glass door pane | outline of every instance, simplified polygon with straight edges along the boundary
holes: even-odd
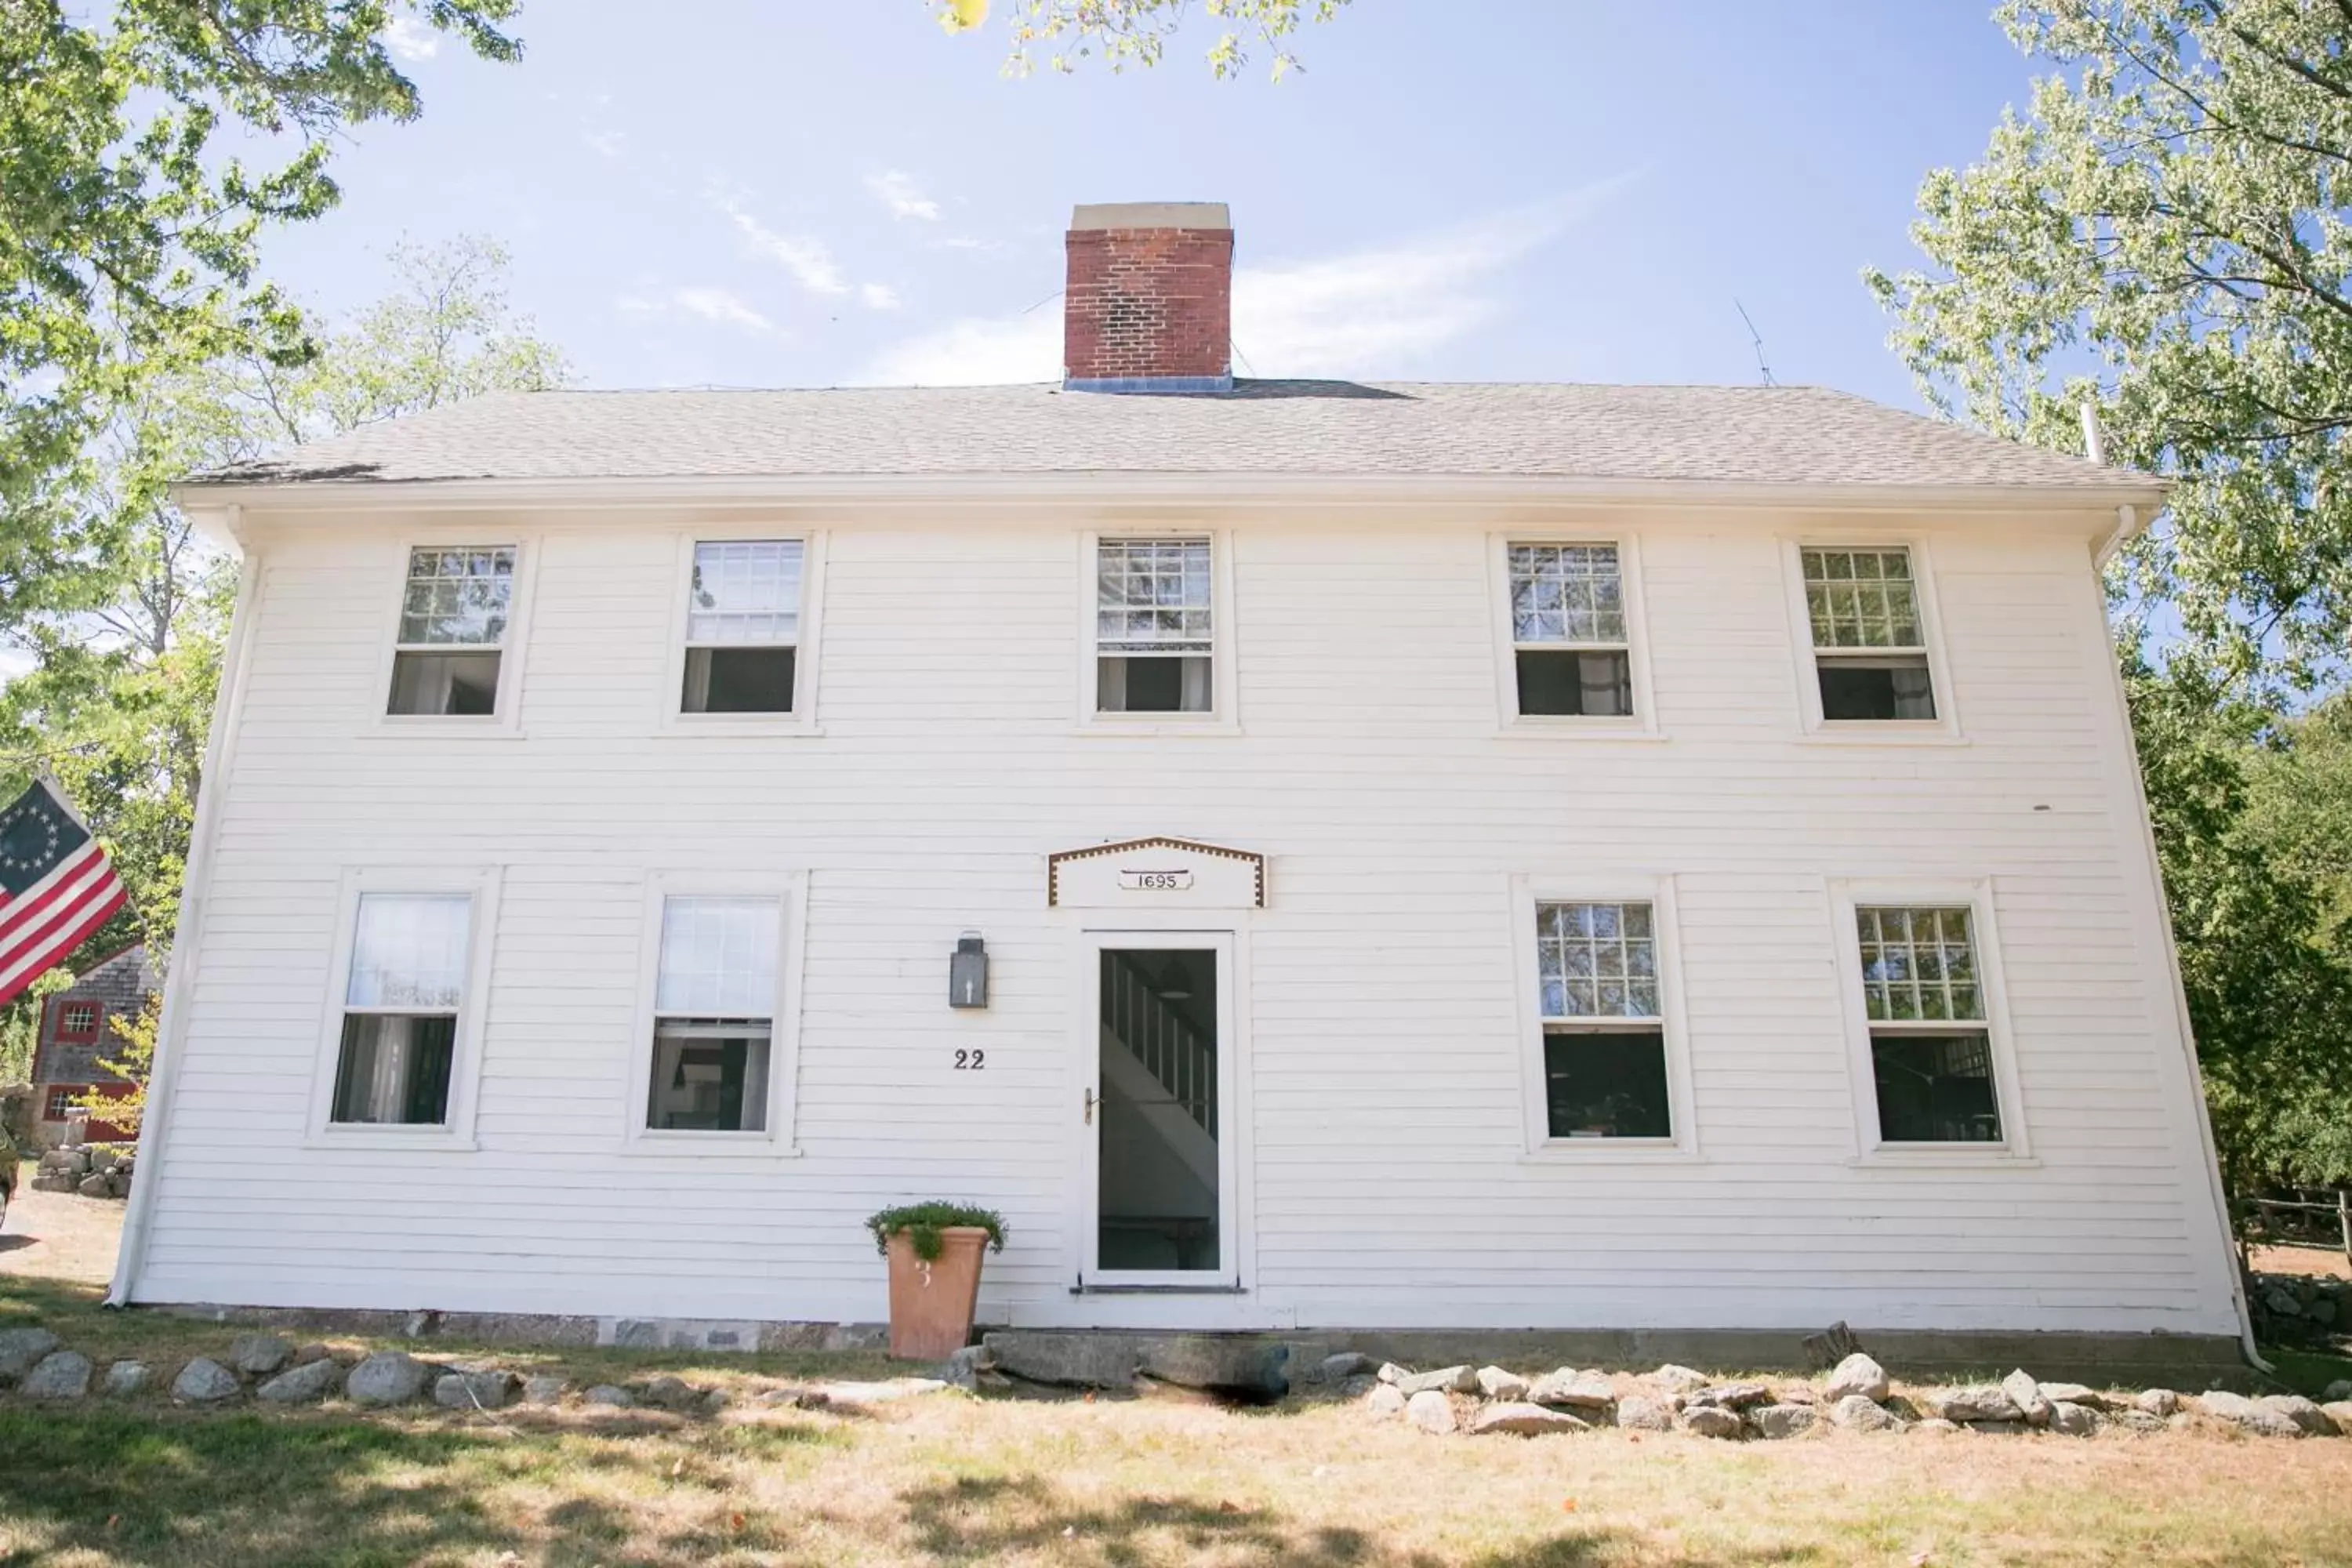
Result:
[[[1217,953],[1213,948],[1103,949],[1099,955],[1099,1113],[1097,1117],[1097,1268],[1109,1272],[1217,1272],[1221,1268],[1222,1222],[1219,1109]]]

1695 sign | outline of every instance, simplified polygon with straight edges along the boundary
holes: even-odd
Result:
[[[1150,870],[1123,869],[1118,872],[1119,886],[1126,890],[1182,890],[1192,887],[1193,876],[1190,870]]]

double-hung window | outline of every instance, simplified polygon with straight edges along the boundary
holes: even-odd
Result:
[[[1969,907],[1863,906],[1854,910],[1881,1142],[1891,1143],[1999,1143],[2003,1138],[1993,1047],[1972,910]]]
[[[695,543],[686,633],[681,711],[688,713],[790,713],[794,706],[803,571],[803,542],[798,540],[724,540]]]
[[[1209,713],[1214,707],[1212,542],[1204,538],[1103,538],[1097,542],[1096,707],[1102,713],[1162,712]]]
[[[446,1125],[470,942],[473,899],[463,893],[362,893],[358,900],[330,1119],[335,1124]]]
[[[767,1130],[777,994],[782,906],[773,897],[672,896],[664,900],[655,990],[654,1039],[646,1127],[656,1131],[763,1132]]]
[[[88,1044],[98,1040],[101,1009],[98,1003],[91,1001],[71,1001],[59,1005],[55,1037],[59,1043]]]
[[[504,639],[512,603],[517,551],[513,546],[432,547],[411,550],[401,609],[387,712],[395,715],[488,716],[496,712]]]
[[[1918,583],[1910,550],[1900,545],[1882,548],[1801,548],[1803,583],[1822,719],[1827,721],[1935,721],[1937,711]]]
[[[1630,902],[1538,902],[1535,908],[1546,1129],[1550,1139],[1670,1139],[1674,1134],[1654,905]]]
[[[1523,716],[1625,717],[1633,713],[1631,649],[1619,548],[1612,542],[1509,543],[1507,548],[1517,712]]]

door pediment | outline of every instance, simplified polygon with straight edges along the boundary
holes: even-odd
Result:
[[[1048,907],[1081,909],[1232,910],[1265,906],[1265,859],[1259,853],[1157,835],[1058,852],[1048,857]]]

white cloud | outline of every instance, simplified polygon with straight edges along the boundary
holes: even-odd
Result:
[[[678,288],[661,297],[625,296],[615,301],[617,308],[634,314],[656,316],[684,314],[717,324],[741,328],[760,334],[773,335],[777,330],[770,319],[735,295],[722,289],[698,286]]]
[[[865,182],[866,189],[898,220],[914,219],[929,222],[938,222],[943,216],[939,204],[922,192],[911,176],[900,171],[892,170],[868,176]]]
[[[583,140],[586,145],[600,155],[608,159],[616,159],[621,156],[625,140],[624,133],[617,132],[583,132]]]
[[[1447,231],[1321,259],[1236,268],[1232,333],[1251,372],[1258,376],[1374,376],[1412,372],[1436,352],[1492,319],[1500,308],[1496,285],[1510,268],[1590,215],[1623,185],[1622,177]],[[887,349],[868,369],[866,380],[886,384],[978,384],[1059,379],[1062,312],[1050,304],[1009,320],[967,319]]]
[[[869,282],[860,286],[860,299],[868,308],[878,310],[889,310],[898,309],[902,302],[897,291],[887,284]]]
[[[827,247],[817,239],[785,235],[770,229],[734,201],[723,199],[718,203],[742,233],[752,250],[781,264],[803,288],[814,294],[835,296],[848,292],[849,285]]]
[[[413,63],[433,58],[437,53],[442,41],[437,31],[405,13],[394,16],[384,29],[383,39],[387,49],[401,60]]]

